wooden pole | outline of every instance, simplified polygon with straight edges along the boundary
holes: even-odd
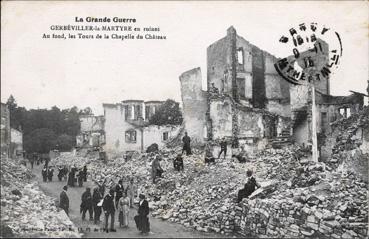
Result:
[[[315,89],[314,84],[311,84],[312,96],[312,161],[317,162],[318,162],[318,149],[317,137],[316,114],[316,110],[315,93]]]

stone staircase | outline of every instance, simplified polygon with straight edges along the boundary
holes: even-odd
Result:
[[[271,145],[271,147],[276,149],[280,149],[287,146],[292,144],[292,143],[289,130],[286,130],[282,131],[281,135],[272,139],[269,140],[269,145]]]

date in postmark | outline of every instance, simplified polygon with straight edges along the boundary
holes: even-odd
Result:
[[[339,65],[343,50],[340,36],[337,32],[330,28],[325,26],[320,26],[316,23],[313,22],[308,24],[302,23],[295,27],[289,29],[288,34],[282,35],[278,42],[292,48],[291,49],[292,51],[290,56],[281,59],[276,62],[274,66],[279,75],[289,82],[296,85],[306,82],[320,81],[324,78],[328,79],[330,75]]]

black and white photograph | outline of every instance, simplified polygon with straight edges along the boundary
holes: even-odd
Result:
[[[1,1],[1,221],[0,238],[297,238],[368,239],[369,85],[369,1],[62,1]]]

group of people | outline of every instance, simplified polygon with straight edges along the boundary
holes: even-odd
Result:
[[[43,180],[43,182],[47,182],[47,181],[51,182],[53,177],[54,171],[54,169],[52,167],[48,166],[45,165],[41,172]]]
[[[83,186],[83,182],[86,182],[87,180],[87,168],[86,164],[83,168],[79,169],[74,165],[71,169],[68,174],[68,186],[74,187],[76,182],[78,182],[78,186],[81,187]]]
[[[133,208],[134,200],[138,193],[137,187],[136,183],[133,178],[120,178],[117,185],[111,185],[115,183],[111,180],[112,184],[108,185],[105,180],[101,183],[95,182],[97,186],[93,190],[93,194],[88,186],[81,197],[80,212],[82,215],[82,220],[85,220],[87,211],[89,214],[89,220],[97,224],[99,223],[101,214],[104,213],[105,218],[104,229],[107,232],[116,232],[115,226],[115,216],[117,215],[119,223],[119,227],[126,228],[129,226],[129,217],[130,209]],[[67,214],[69,213],[69,200],[67,194],[68,186],[74,187],[76,175],[80,182],[87,180],[87,169],[85,165],[80,171],[74,165],[69,172],[65,171],[66,167],[58,169],[61,175],[68,173],[68,185],[63,187],[63,191],[60,195],[60,207],[64,209]],[[137,229],[142,233],[146,234],[150,231],[149,212],[148,202],[143,194],[139,194],[139,203],[138,212],[134,219]],[[244,186],[238,193],[237,201],[239,202],[248,197],[260,186],[252,175],[252,171],[248,169],[247,174],[248,179]],[[182,153],[186,151],[186,155],[191,155],[190,137],[185,133],[183,140],[183,151],[173,159],[173,168],[178,171],[183,171],[184,167]],[[161,178],[164,171],[159,162],[163,159],[159,154],[155,154],[152,163],[152,167],[151,171],[152,181],[155,185],[157,178]],[[209,144],[207,144],[205,150],[205,163],[214,162],[214,158]],[[227,156],[227,142],[224,137],[220,143],[220,150],[218,158],[223,154],[224,158]],[[245,156],[240,156],[239,162],[245,160]],[[105,196],[105,189],[108,186],[109,190]],[[239,155],[245,151],[243,147]]]
[[[233,152],[232,157],[240,163],[245,163],[247,160],[248,156],[244,146],[243,147],[242,145],[240,150],[232,150]],[[213,155],[213,149],[212,147],[208,142],[205,146],[205,163],[207,164],[211,163],[215,163],[215,158]],[[220,150],[218,154],[218,159],[220,159],[220,158],[223,153],[223,158],[225,159],[227,155],[227,141],[225,137],[223,137],[220,142],[220,144],[219,142]]]
[[[62,166],[58,166],[58,174],[57,176],[60,182],[61,181],[66,180],[68,173],[69,170],[68,170],[67,166],[64,165],[62,168]]]
[[[119,227],[128,228],[129,224],[129,213],[131,208],[133,208],[134,198],[138,193],[138,192],[134,178],[130,178],[128,181],[126,180],[120,179],[117,185],[111,187],[106,195],[104,196],[106,184],[106,180],[100,184],[96,181],[97,187],[94,188],[93,193],[91,193],[91,188],[87,187],[85,192],[81,196],[80,212],[82,215],[82,220],[86,220],[86,213],[88,212],[89,220],[94,221],[94,225],[100,223],[100,217],[103,211],[105,218],[104,230],[107,232],[116,232],[115,226],[115,215],[118,214]],[[150,225],[148,217],[149,211],[148,203],[145,199],[145,195],[141,194],[139,196],[139,202],[138,213],[134,218],[137,227],[140,232],[146,234],[150,231]],[[68,216],[69,213],[69,199],[67,195],[68,186],[64,186],[60,196],[60,207],[65,211]],[[110,228],[109,225],[109,217],[110,219]]]

